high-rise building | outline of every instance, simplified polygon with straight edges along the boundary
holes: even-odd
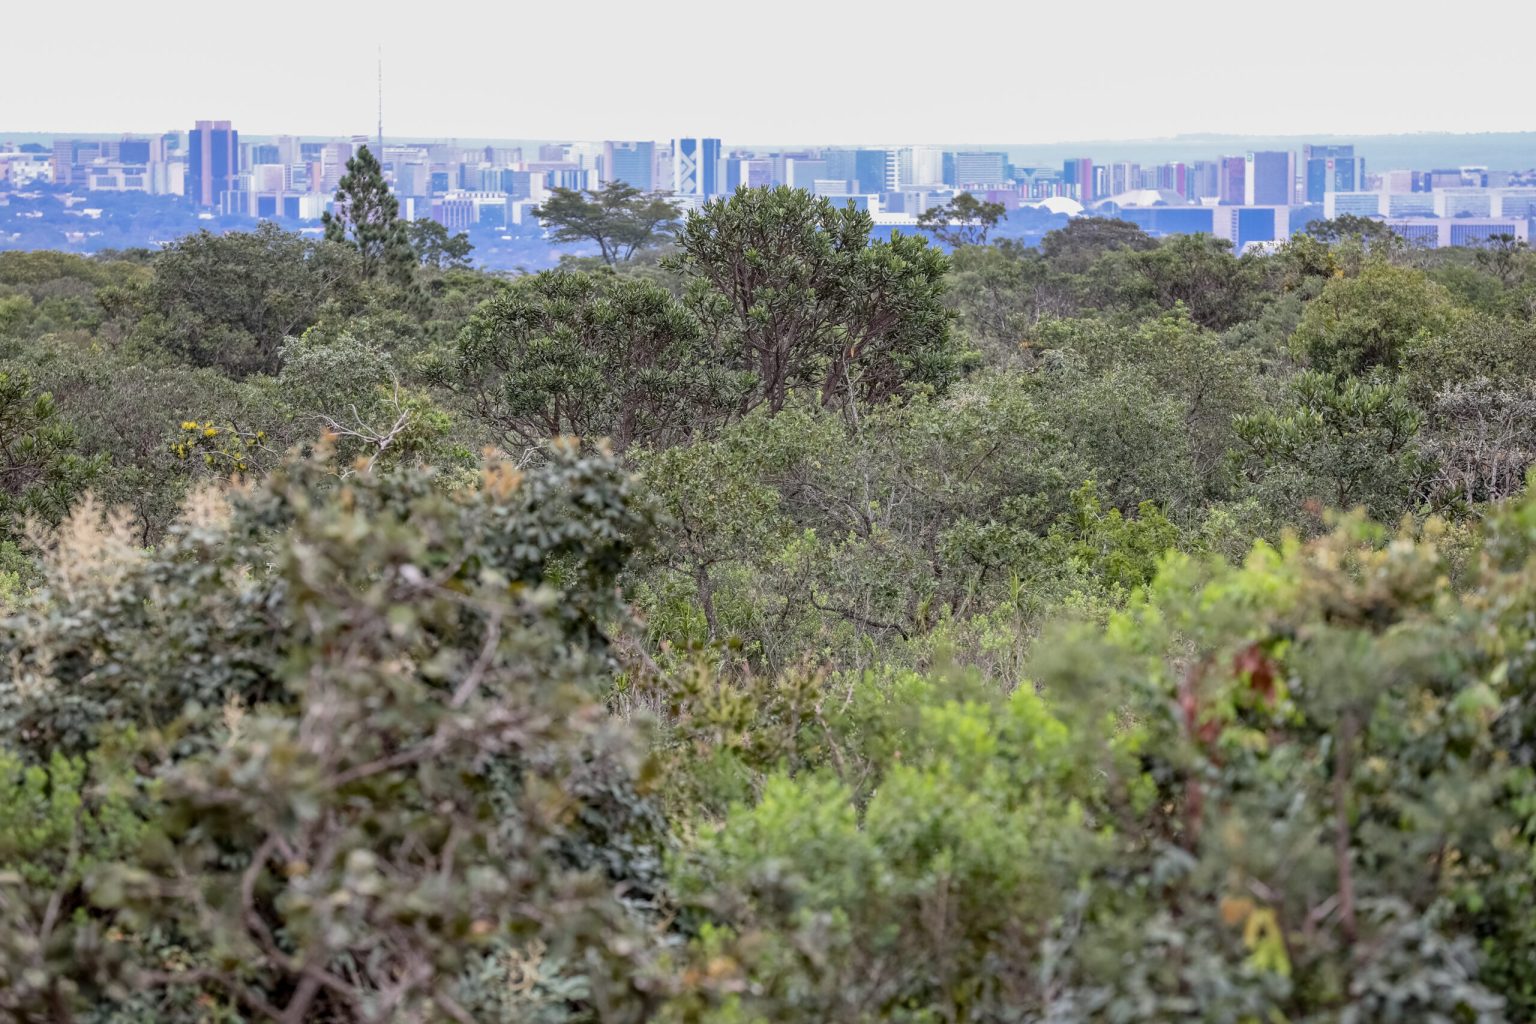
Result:
[[[1107,195],[1118,195],[1141,187],[1139,165],[1128,162],[1115,162],[1107,165]]]
[[[52,166],[52,181],[56,184],[70,184],[72,180],[72,171],[75,160],[75,140],[65,139],[53,139]]]
[[[1304,196],[1307,203],[1321,203],[1328,192],[1350,192],[1365,189],[1365,176],[1364,159],[1355,157],[1353,145],[1333,146],[1319,146],[1307,145],[1303,147]]]
[[[1196,200],[1208,198],[1219,198],[1221,194],[1221,166],[1220,161],[1198,160],[1190,167],[1188,177],[1189,186],[1186,194],[1188,198]]]
[[[1246,200],[1246,162],[1244,157],[1221,157],[1220,164],[1219,201],[1222,205],[1243,205]]]
[[[651,192],[654,188],[654,143],[649,141],[609,141],[604,144],[602,177],[604,182],[618,181],[623,182],[643,192]]]
[[[719,194],[718,169],[722,141],[717,138],[680,138],[672,141],[672,192],[680,196],[713,196]]]
[[[126,137],[116,144],[117,152],[116,156],[117,160],[125,164],[148,164],[152,158],[151,153],[151,139]]]
[[[791,187],[810,191],[814,190],[814,183],[820,179],[830,179],[831,173],[825,160],[800,157],[787,158],[785,164],[784,183]]]
[[[1069,195],[1086,206],[1094,200],[1095,196],[1094,184],[1096,175],[1093,162],[1088,157],[1066,160],[1063,165],[1062,182],[1067,186]]]
[[[228,121],[198,121],[189,135],[187,181],[188,194],[198,206],[211,207],[219,205],[223,194],[233,189],[233,182],[238,173],[238,134]]]
[[[834,177],[849,177],[857,182],[857,187],[861,193],[872,194],[890,190],[894,185],[894,178],[898,171],[889,151],[872,149],[851,150],[851,172],[830,162]]]
[[[899,186],[904,189],[910,186],[937,186],[944,184],[944,154],[942,150],[932,147],[907,147],[899,150]]]
[[[999,187],[1008,180],[1007,154],[999,152],[957,152],[952,155],[953,176],[945,183],[960,187]]]
[[[1244,204],[1250,206],[1288,206],[1293,202],[1295,191],[1295,153],[1287,151],[1248,152],[1244,159]]]

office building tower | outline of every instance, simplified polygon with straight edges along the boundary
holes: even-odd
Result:
[[[888,150],[860,149],[853,151],[853,172],[851,176],[857,183],[858,190],[862,193],[869,194],[892,190],[895,184],[895,179],[898,169]],[[842,176],[842,172],[838,171],[838,176]]]
[[[998,152],[957,152],[952,155],[953,175],[945,183],[961,188],[972,187],[997,188],[1008,181],[1007,154]]]
[[[322,192],[331,193],[336,191],[342,178],[346,173],[346,165],[353,157],[353,145],[347,141],[321,144],[318,154],[319,169],[317,176]]]
[[[1106,195],[1119,195],[1129,191],[1135,190],[1141,187],[1139,165],[1127,162],[1117,162],[1106,165]]]
[[[1193,200],[1212,198],[1219,198],[1221,191],[1221,165],[1219,161],[1200,160],[1193,163],[1189,168],[1187,197]]]
[[[722,140],[715,138],[680,138],[672,141],[672,192],[680,196],[713,196],[719,194],[718,170]]]
[[[212,207],[220,205],[222,196],[235,188],[235,180],[238,174],[239,133],[233,129],[229,121],[198,121],[189,135],[188,148],[187,191],[191,199],[201,207]]]
[[[1220,164],[1219,200],[1222,205],[1243,205],[1246,201],[1246,162],[1244,157],[1221,157]]]
[[[826,161],[802,157],[791,157],[786,160],[783,181],[788,186],[809,191],[813,190],[815,181],[819,179],[828,179],[832,176]]]
[[[1295,191],[1295,154],[1288,151],[1248,152],[1244,159],[1244,204],[1251,206],[1288,206],[1293,202]]]
[[[730,193],[741,187],[753,188],[770,187],[774,184],[773,171],[773,161],[769,159],[752,159],[733,157],[721,161],[721,170],[720,175],[724,185],[724,192]]]
[[[1087,158],[1078,158],[1064,161],[1061,180],[1068,190],[1067,194],[1086,206],[1094,200],[1095,169],[1092,160]]]
[[[75,161],[76,140],[64,139],[53,139],[52,156],[52,180],[54,184],[67,185],[72,183],[72,172]]]
[[[1389,213],[1390,209],[1383,209],[1386,194],[1375,192],[1352,192],[1330,191],[1324,194],[1323,215],[1325,219],[1332,219],[1346,215],[1362,217],[1376,217]]]
[[[1364,160],[1355,156],[1353,145],[1321,146],[1305,145],[1303,149],[1304,196],[1307,203],[1321,203],[1328,192],[1343,192],[1362,191],[1366,188]]]
[[[618,181],[644,192],[654,191],[654,174],[655,144],[649,141],[610,141],[604,143],[602,177],[604,182]]]
[[[151,139],[145,139],[126,137],[116,144],[116,159],[125,164],[148,164],[152,158],[151,153]]]
[[[899,151],[899,161],[898,180],[899,187],[904,189],[910,186],[939,186],[944,184],[944,154],[942,150],[932,147],[907,147]]]

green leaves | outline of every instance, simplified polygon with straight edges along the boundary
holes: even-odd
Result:
[[[322,214],[326,241],[350,245],[361,257],[361,273],[364,278],[387,277],[396,284],[410,285],[419,256],[410,239],[406,224],[398,216],[399,204],[387,185],[379,159],[364,144],[346,164],[347,172],[340,179],[335,197],[336,211]]]
[[[606,436],[621,453],[635,445],[668,445],[697,434],[707,434],[738,406],[751,383],[729,370],[705,339],[696,319],[663,289],[646,281],[598,274],[559,271],[535,275],[481,306],[460,333],[450,381],[473,398],[479,417],[498,428],[507,449],[536,447],[566,434],[593,441]]]
[[[669,234],[678,217],[677,211],[664,194],[647,195],[622,181],[611,180],[599,190],[552,189],[550,198],[533,210],[533,214],[553,231],[553,237],[560,242],[591,242],[598,247],[601,258],[609,266],[628,261],[639,251],[655,244]]]
[[[1299,510],[1309,500],[1315,513],[1325,508],[1349,509],[1362,504],[1377,516],[1390,517],[1404,508],[1424,468],[1412,444],[1423,420],[1396,383],[1384,379],[1338,378],[1309,370],[1298,375],[1289,384],[1288,404],[1278,409],[1237,417],[1234,425],[1239,436],[1249,446],[1254,462],[1270,471],[1266,483]]]
[[[784,408],[792,392],[810,390],[828,408],[846,402],[878,403],[926,389],[942,392],[957,376],[960,358],[949,332],[949,314],[942,302],[946,259],[921,239],[894,236],[890,242],[869,242],[873,221],[868,214],[793,188],[742,188],[731,198],[714,200],[688,218],[678,235],[679,252],[669,263],[690,281],[689,298],[711,338],[740,370],[756,372],[759,389],[747,406],[763,403],[776,413]]]
[[[1362,374],[1376,367],[1397,370],[1407,349],[1417,338],[1448,329],[1457,318],[1448,293],[1418,271],[1392,265],[1380,260],[1369,260],[1354,277],[1339,277],[1329,281],[1318,298],[1309,305],[1293,338],[1294,349],[1312,368],[1335,375]]]

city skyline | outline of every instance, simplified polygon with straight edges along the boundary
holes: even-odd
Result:
[[[216,111],[254,134],[342,135],[375,131],[377,49],[384,55],[384,128],[388,137],[662,138],[684,120],[732,139],[867,144],[919,138],[962,144],[1005,138],[1059,142],[1165,137],[1193,133],[1365,135],[1411,131],[1515,131],[1531,127],[1521,66],[1498,60],[1479,63],[1474,103],[1465,89],[1407,87],[1427,43],[1415,19],[1387,19],[1370,10],[1304,0],[1273,16],[1234,14],[1230,5],[1196,0],[1174,21],[1117,1],[1096,5],[1093,20],[1073,19],[1060,4],[977,2],[960,12],[947,42],[865,0],[835,5],[786,0],[749,25],[697,0],[674,3],[665,18],[603,0],[583,12],[605,31],[585,34],[557,9],[457,8],[451,17],[400,16],[383,6],[375,24],[350,28],[342,42],[296,31],[291,23],[208,13],[207,7],[171,0],[153,21],[130,9],[89,0],[68,26],[36,4],[4,16],[13,38],[57,39],[59,46],[18,47],[7,59],[12,82],[45,81],[68,51],[75,89],[11,89],[0,100],[0,125],[11,131],[156,130]],[[1497,15],[1501,38],[1518,38],[1536,27],[1536,8],[1508,3]],[[306,14],[307,24],[340,24],[355,11],[323,1]],[[138,53],[132,88],[123,88],[123,53]],[[424,43],[423,29],[436,26],[437,45]]]
[[[1168,161],[1110,159],[1085,147],[1059,160],[1017,162],[1005,151],[925,146],[738,147],[713,137],[680,135],[661,140],[625,139],[496,145],[384,142],[376,163],[405,220],[431,220],[450,232],[464,231],[502,251],[492,258],[515,268],[554,261],[539,208],[560,189],[597,190],[617,182],[643,193],[665,194],[680,214],[745,186],[789,186],[868,215],[872,227],[882,231],[923,230],[926,217],[968,193],[1013,219],[997,231],[1028,242],[1072,216],[1108,216],[1134,223],[1152,237],[1182,234],[1210,235],[1241,251],[1279,245],[1314,221],[1346,215],[1376,218],[1415,245],[1445,248],[1509,236],[1523,243],[1536,233],[1536,162],[1522,149],[1518,166],[1502,167],[1467,160],[1375,161],[1368,145],[1318,140],[1284,148],[1248,146]],[[336,190],[361,147],[379,140],[360,133],[344,138],[253,135],[222,118],[154,135],[95,139],[61,136],[20,146],[0,136],[0,207],[11,207],[0,227],[0,247],[115,240],[120,244],[158,244],[216,220],[227,230],[269,219],[310,231],[341,202]],[[87,223],[134,208],[111,197],[135,193],[181,203],[185,219],[138,234]]]

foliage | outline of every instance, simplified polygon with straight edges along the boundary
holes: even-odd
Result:
[[[930,232],[940,242],[953,248],[970,245],[985,245],[989,232],[1007,217],[1006,206],[1002,203],[979,200],[968,192],[961,192],[946,204],[927,209],[918,219],[918,228]]]
[[[473,246],[465,232],[450,234],[446,227],[434,220],[421,218],[407,223],[407,236],[421,266],[438,270],[463,269],[468,267]]]
[[[366,278],[385,276],[400,284],[409,283],[416,263],[422,256],[414,246],[408,226],[399,217],[399,204],[388,186],[377,158],[364,145],[347,161],[346,172],[339,181],[335,199],[335,210],[322,213],[326,241],[352,246],[359,254],[361,275]],[[461,247],[449,240],[447,244]]]
[[[1397,370],[1407,348],[1418,338],[1450,328],[1454,319],[1454,308],[1446,291],[1428,280],[1421,272],[1374,260],[1367,263],[1356,277],[1339,277],[1329,282],[1315,301],[1309,305],[1292,339],[1297,351],[1312,368],[1338,375],[1363,373],[1375,367]]]
[[[1382,380],[1348,378],[1343,381],[1309,370],[1292,379],[1288,403],[1279,409],[1239,416],[1235,428],[1249,447],[1252,467],[1270,472],[1269,484],[1298,510],[1309,503],[1314,514],[1324,508],[1349,509],[1361,504],[1382,517],[1403,508],[1416,484],[1421,467],[1412,443],[1423,421],[1395,383]]]
[[[624,928],[625,913],[590,872],[623,872],[623,864],[584,862],[562,790],[573,773],[631,786],[639,755],[596,712],[594,679],[606,665],[601,621],[613,612],[612,578],[645,528],[612,461],[561,448],[546,468],[528,476],[493,462],[476,490],[447,495],[410,476],[356,475],[328,498],[332,476],[318,463],[290,463],[232,503],[208,491],[155,553],[134,547],[125,525],[84,507],[48,558],[47,584],[11,620],[7,643],[13,671],[0,697],[6,732],[24,752],[53,754],[56,783],[72,778],[60,751],[90,749],[132,722],[153,780],[153,816],[169,840],[60,883],[50,970],[80,993],[104,984],[108,999],[188,985],[256,1017],[383,1019],[435,1010],[454,1015],[458,970],[497,937],[602,951]],[[154,931],[177,935],[192,963],[180,971],[125,949],[126,959],[89,945],[110,929],[146,937]],[[544,927],[557,906],[559,933]],[[43,1001],[20,1012],[48,1013]]]
[[[60,521],[104,467],[105,459],[81,456],[77,432],[57,416],[57,406],[51,394],[37,391],[31,378],[23,372],[0,372],[0,519],[5,525],[4,539],[15,541],[29,518],[48,524]]]
[[[731,372],[709,346],[696,319],[664,289],[643,280],[615,278],[611,275],[558,271],[532,276],[479,308],[461,333],[446,376],[471,399],[480,419],[496,427],[508,449],[534,447],[563,434],[590,438],[609,437],[620,452],[635,444],[668,444],[705,431],[738,407],[750,382]]]
[[[854,208],[836,209],[830,201],[793,188],[740,188],[733,197],[715,200],[689,217],[678,236],[679,252],[671,264],[690,282],[690,299],[714,343],[737,351],[740,368],[757,373],[759,390],[752,400],[781,411],[793,391],[815,389],[823,406],[850,400],[871,403],[910,393],[917,385],[942,390],[955,377],[959,364],[942,298],[946,258],[919,238],[894,235],[889,242],[870,242],[873,219]]]
[[[1431,252],[1347,221],[1243,257],[1208,237],[1157,239],[1109,218],[1079,217],[1041,243],[960,244],[948,258],[919,237],[875,241],[869,217],[792,190],[747,190],[689,216],[670,258],[643,251],[673,212],[661,197],[575,195],[610,257],[511,280],[457,265],[467,254],[445,230],[406,224],[410,287],[358,247],[274,230],[191,236],[158,252],[0,254],[0,485],[9,527],[0,548],[0,1018],[44,1024],[487,1021],[587,1024],[742,1022],[1452,1021],[1497,1024],[1536,1017],[1535,503],[1524,483],[1536,456],[1530,252],[1509,240]],[[623,242],[644,207],[664,219]],[[360,209],[388,198],[363,174]]]
[[[565,242],[591,242],[597,246],[603,262],[609,266],[631,260],[638,251],[655,244],[668,234],[677,219],[677,212],[665,196],[645,193],[621,181],[608,181],[600,190],[552,189],[550,198],[532,212],[552,231],[554,240]]]
[[[277,370],[284,339],[303,332],[329,310],[355,314],[362,302],[354,281],[363,271],[357,254],[335,241],[315,242],[266,224],[251,232],[217,236],[205,232],[189,236],[167,247],[154,259],[154,276],[148,284],[123,296],[136,320],[135,335],[144,346],[162,350],[191,365],[216,367],[233,377]]]

